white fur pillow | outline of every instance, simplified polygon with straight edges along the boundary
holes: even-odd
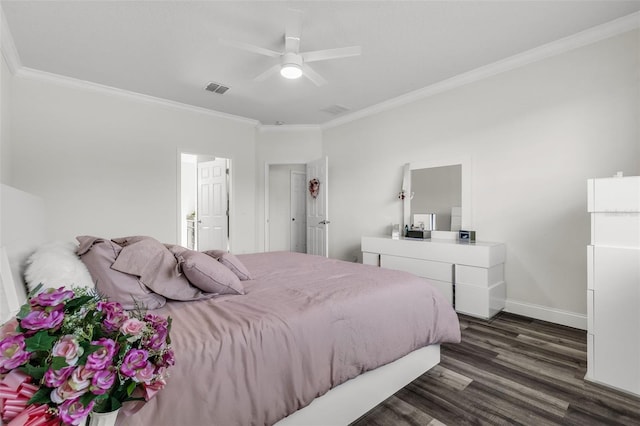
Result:
[[[26,260],[25,279],[29,292],[33,291],[41,283],[43,288],[74,287],[82,287],[93,288],[95,287],[91,276],[87,268],[76,253],[77,244],[70,242],[52,242],[41,246]]]

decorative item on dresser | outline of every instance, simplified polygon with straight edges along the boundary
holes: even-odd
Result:
[[[506,284],[504,280],[504,266],[506,251],[505,245],[501,243],[479,242],[472,244],[451,240],[392,239],[387,237],[362,237],[363,263],[390,269],[402,270],[426,278],[446,296],[455,307],[456,311],[481,318],[491,318],[505,307],[506,291]]]
[[[624,177],[619,173],[615,178],[588,179],[588,210],[591,215],[591,243],[587,248],[588,269],[587,274],[587,309],[588,313],[587,372],[585,379],[604,384],[640,396],[640,176]]]

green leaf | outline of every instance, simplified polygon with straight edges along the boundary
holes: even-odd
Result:
[[[92,296],[83,296],[67,301],[65,305],[65,309],[67,312],[71,312],[75,310],[76,310],[90,301],[94,299],[94,297]]]
[[[37,381],[40,381],[43,377],[45,373],[47,370],[47,368],[42,366],[34,366],[30,364],[23,365],[25,366],[20,367],[20,370]]]
[[[112,397],[111,399],[110,397],[111,405],[111,410],[109,411],[114,411],[119,409],[122,407],[122,403],[117,399]]]
[[[49,402],[50,402],[50,394],[52,390],[51,388],[43,387],[42,387],[32,396],[28,402],[28,405],[35,404],[45,404]]]
[[[47,331],[43,330],[30,337],[25,339],[27,351],[31,352],[42,351],[50,351],[53,347],[53,345],[57,338],[49,335]]]
[[[23,305],[22,305],[17,315],[15,316],[19,319],[22,319],[28,315],[31,311],[31,307],[28,303]]]
[[[127,396],[131,396],[131,395],[135,389],[137,385],[137,383],[132,381],[127,387]]]
[[[35,288],[30,291],[29,292],[27,296],[29,298],[31,298],[39,293],[43,286],[42,282],[41,284],[40,282]]]
[[[90,392],[86,392],[86,393],[82,395],[79,399],[79,400],[83,405],[85,407],[93,400],[94,400],[95,395]]]
[[[53,370],[59,370],[63,368],[68,366],[68,364],[65,357],[54,356],[52,359],[51,366],[50,368]]]

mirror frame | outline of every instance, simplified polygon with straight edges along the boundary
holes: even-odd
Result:
[[[411,171],[413,170],[457,165],[461,165],[461,210],[462,216],[461,220],[462,224],[461,226],[463,230],[468,230],[472,229],[473,220],[472,215],[472,203],[471,190],[472,186],[471,177],[471,159],[467,157],[455,158],[440,160],[423,161],[405,164],[403,170],[403,189],[407,195],[403,201],[403,227],[410,224],[411,204],[412,192]]]

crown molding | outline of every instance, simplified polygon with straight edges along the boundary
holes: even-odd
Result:
[[[15,75],[18,77],[33,79],[41,81],[45,81],[62,86],[77,88],[83,90],[90,90],[108,95],[115,96],[124,97],[129,99],[171,108],[208,115],[213,117],[226,119],[254,126],[261,124],[256,120],[191,105],[126,90],[100,84],[55,74],[33,69],[26,67],[21,67]]]
[[[260,133],[277,132],[288,132],[311,131],[322,131],[322,125],[260,125],[256,128]]]
[[[3,10],[0,4],[0,48],[2,52],[2,55],[11,73],[15,75],[22,66],[20,58],[18,53]]]
[[[388,100],[329,121],[321,125],[323,130],[328,129],[399,107],[416,101],[500,74],[541,60],[621,34],[625,32],[640,28],[640,12],[631,14],[555,41],[473,70],[392,99]]]

